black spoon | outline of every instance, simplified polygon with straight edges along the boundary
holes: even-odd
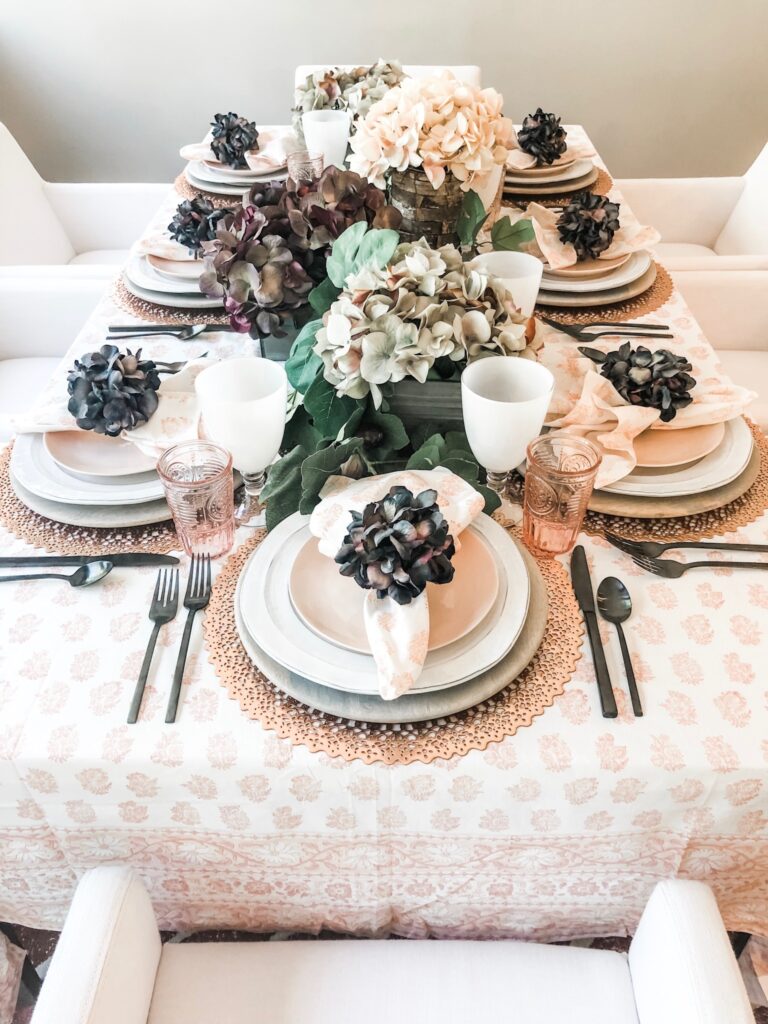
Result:
[[[91,561],[80,567],[72,574],[39,573],[8,576],[0,576],[0,582],[45,579],[58,579],[66,581],[73,587],[89,586],[103,579],[113,569],[113,564],[107,560]]]
[[[629,652],[621,624],[630,617],[632,609],[631,597],[625,585],[616,577],[607,577],[600,583],[597,593],[597,606],[603,618],[615,625],[619,639],[632,706],[635,717],[643,717],[643,711]]]

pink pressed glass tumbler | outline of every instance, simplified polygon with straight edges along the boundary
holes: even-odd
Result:
[[[178,444],[166,451],[158,461],[157,468],[182,546],[187,554],[205,554],[214,559],[228,552],[233,545],[235,528],[234,514],[232,459],[230,454],[219,445],[205,441],[192,440]]]
[[[537,437],[528,445],[523,510],[523,541],[535,556],[551,557],[568,552],[575,543],[583,521],[602,456],[596,446],[584,438],[560,430]]]

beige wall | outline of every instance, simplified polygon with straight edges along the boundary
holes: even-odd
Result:
[[[55,180],[166,180],[179,171],[178,145],[201,137],[213,112],[231,109],[265,123],[287,120],[294,66],[298,63],[371,61],[380,55],[411,63],[478,63],[485,82],[504,93],[506,113],[516,120],[539,104],[560,114],[565,122],[583,122],[617,176],[741,174],[768,137],[768,0],[377,0],[42,0],[0,0],[0,119],[6,122],[45,177]]]

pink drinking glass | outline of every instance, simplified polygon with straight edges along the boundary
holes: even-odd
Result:
[[[523,541],[535,556],[551,557],[568,552],[575,543],[583,521],[601,459],[601,454],[594,444],[582,437],[562,431],[541,435],[529,444],[527,452],[523,515]]]
[[[228,552],[233,544],[235,531],[234,514],[232,459],[230,453],[220,446],[206,441],[194,440],[180,443],[167,450],[158,461],[157,468],[182,546],[187,554],[205,554],[214,559]]]

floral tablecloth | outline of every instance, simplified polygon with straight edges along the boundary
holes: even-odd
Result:
[[[164,725],[164,711],[183,622],[182,615],[161,634],[139,725],[124,724],[150,627],[146,614],[156,574],[150,569],[116,569],[102,586],[78,592],[55,583],[5,585],[0,602],[0,917],[29,925],[60,928],[79,874],[99,863],[131,863],[145,878],[164,928],[212,926],[313,931],[325,927],[358,933],[557,939],[631,931],[655,881],[675,875],[704,879],[713,886],[728,927],[768,933],[768,685],[762,668],[768,636],[768,573],[724,570],[692,573],[673,583],[647,575],[602,541],[585,537],[594,582],[611,573],[627,581],[636,607],[628,631],[646,717],[633,719],[625,691],[615,636],[603,629],[621,713],[616,721],[602,719],[589,649],[562,697],[540,718],[509,740],[456,760],[391,767],[330,759],[282,741],[242,715],[213,675],[196,625],[177,726]],[[106,298],[71,348],[66,360],[102,343],[106,324],[130,320]],[[707,345],[679,294],[653,316],[671,324],[687,346]],[[143,341],[146,352],[189,357],[215,345],[250,346],[247,340],[208,337],[205,344]],[[768,542],[768,516],[741,532],[745,540]],[[21,552],[25,545],[0,531],[0,554]]]

